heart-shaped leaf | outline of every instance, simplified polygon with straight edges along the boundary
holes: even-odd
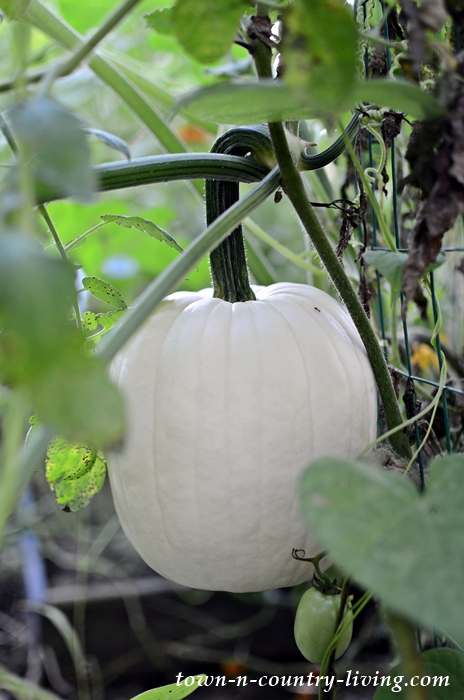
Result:
[[[464,643],[464,455],[452,455],[434,460],[430,467],[426,493],[421,496],[409,480],[398,475],[362,462],[353,462],[327,457],[314,461],[304,473],[301,495],[304,516],[310,530],[341,566],[362,585],[378,594],[388,607],[415,622],[445,632],[459,643]]]

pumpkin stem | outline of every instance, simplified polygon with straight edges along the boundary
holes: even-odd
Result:
[[[230,235],[210,253],[210,262],[213,285],[213,296],[232,303],[250,301],[256,299],[249,281],[245,250],[241,224]],[[207,211],[207,225],[211,223],[222,213],[239,199],[239,183],[216,181],[207,181],[206,191]],[[211,215],[211,211],[217,209],[216,215]]]
[[[249,281],[245,249],[241,224],[230,235],[211,252],[210,260],[213,288],[213,296],[232,303],[256,300],[256,298]],[[243,127],[229,130],[214,143],[211,152],[233,155],[244,156],[251,151],[256,152],[258,158],[268,163],[272,152],[272,148],[269,137],[262,127]],[[239,200],[239,183],[219,180],[206,180],[206,211],[207,225],[209,225],[233,204]]]

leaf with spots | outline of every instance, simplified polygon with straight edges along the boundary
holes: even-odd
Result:
[[[87,335],[87,343],[93,343],[94,346],[98,344],[105,333],[116,325],[124,314],[126,309],[117,310],[105,313],[94,314],[91,312],[86,312],[82,318],[83,327],[87,330],[96,331]],[[95,351],[95,348],[88,345],[87,348],[90,352]],[[90,317],[86,315],[90,313]]]
[[[107,282],[96,277],[85,277],[82,281],[83,287],[98,299],[118,309],[126,309],[127,305],[122,295],[117,289]]]
[[[98,326],[97,315],[90,311],[85,311],[82,315],[81,319],[83,328],[86,330],[95,330]]]
[[[86,446],[71,444],[59,437],[50,442],[46,458],[46,478],[58,504],[65,510],[74,512],[86,506],[94,495],[100,491],[104,483],[106,472],[106,461],[103,453]]]
[[[120,226],[127,228],[134,228],[160,241],[165,243],[179,252],[183,252],[183,249],[167,231],[150,221],[138,216],[133,216],[115,215],[107,214],[100,217],[105,223],[111,223],[113,222]]]

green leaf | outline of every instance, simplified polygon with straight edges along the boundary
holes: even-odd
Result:
[[[131,156],[129,147],[127,143],[122,139],[112,134],[98,129],[91,128],[87,128],[83,131],[94,135],[106,145],[111,148],[123,154],[129,162],[131,160]]]
[[[93,318],[89,321],[89,325],[86,325],[84,318],[86,314],[83,315],[82,320],[84,326],[90,330],[94,330],[101,326],[101,328],[95,333],[88,335],[86,339],[88,350],[92,350],[91,345],[89,349],[89,344],[92,343],[97,346],[105,333],[116,325],[124,314],[125,314],[126,310],[118,310],[110,312],[95,314],[90,314]]]
[[[174,26],[173,11],[173,7],[164,7],[156,10],[143,16],[147,27],[154,30],[159,34],[168,36],[173,35],[175,30]]]
[[[165,230],[152,222],[141,217],[134,216],[114,215],[101,215],[100,217],[103,221],[108,223],[113,222],[120,226],[127,228],[134,228],[155,238],[160,241],[165,243],[179,252],[183,252],[183,249],[169,233]]]
[[[176,105],[176,111],[188,108],[190,114],[199,119],[238,125],[247,125],[273,121],[283,121],[315,117],[318,105],[315,101],[311,102],[309,97],[293,91],[288,87],[269,80],[263,80],[258,83],[220,83],[200,89],[183,97]]]
[[[162,687],[149,690],[132,698],[132,700],[180,700],[190,694],[199,687],[200,687],[206,678],[205,674],[199,674],[199,675],[187,677],[187,678],[179,683],[170,684]]]
[[[4,11],[7,17],[11,20],[17,20],[21,18],[27,10],[30,4],[31,0],[1,0],[0,5],[0,9]]]
[[[357,70],[357,31],[351,8],[347,7],[343,0],[295,0],[284,13],[284,31],[282,45],[285,69],[284,74],[284,83],[298,93],[311,95],[311,99],[316,101],[321,111],[334,113],[343,105],[353,89],[355,83]]]
[[[123,297],[119,291],[110,284],[96,277],[86,277],[82,279],[83,287],[98,299],[118,309],[126,309],[127,305]]]
[[[423,682],[429,693],[430,700],[453,700],[464,697],[464,655],[456,650],[445,648],[432,649],[421,654],[424,671]],[[396,689],[393,691],[395,676],[405,678],[401,663],[393,668],[385,675],[391,679],[390,686],[379,687],[373,700],[408,700],[407,690],[403,688],[404,684],[403,680],[399,683],[401,690]],[[414,678],[414,683],[419,684],[421,679]],[[430,680],[427,686],[428,677]]]
[[[240,125],[258,124],[264,122],[303,119],[313,119],[321,114],[321,102],[316,99],[314,94],[291,89],[288,85],[280,84],[270,80],[263,80],[258,83],[220,83],[197,90],[182,97],[176,105],[176,111],[187,109],[195,119]],[[409,116],[420,119],[431,118],[437,115],[438,109],[436,100],[430,94],[422,92],[415,86],[408,83],[401,84],[396,82],[383,80],[357,81],[350,93],[345,95],[344,104],[339,106],[339,110],[356,109],[359,102],[364,99],[373,101],[382,94],[392,93],[391,104],[386,105],[392,108],[402,108]],[[384,104],[382,99],[375,104]],[[375,93],[378,88],[379,95]]]
[[[89,146],[81,122],[73,112],[49,97],[40,97],[30,102],[13,107],[7,114],[9,123],[25,157],[32,162],[39,196],[43,189],[51,189],[60,196],[89,200],[94,193],[96,184],[95,173],[91,166]]]
[[[82,314],[81,319],[83,328],[86,330],[95,330],[98,326],[98,322],[96,314],[93,313],[93,312],[87,311]]]
[[[124,408],[122,398],[116,388],[107,377],[104,365],[98,359],[81,356],[74,359],[72,365],[64,366],[62,365],[50,370],[34,388],[34,399],[39,420],[46,425],[53,425],[61,435],[71,442],[88,444],[102,448],[116,445],[121,439],[124,426]]]
[[[229,50],[239,26],[240,18],[247,8],[249,3],[244,0],[178,0],[173,12],[174,29],[178,40],[186,52],[201,63],[212,63],[220,59]]]
[[[68,321],[68,312],[75,297],[74,280],[75,273],[71,265],[59,259],[46,256],[32,240],[18,232],[11,232],[0,236],[0,329],[0,376],[7,383],[30,385],[51,367],[67,362],[69,357],[79,352],[80,338],[76,328]]]
[[[386,107],[393,110],[400,111],[417,119],[424,120],[438,118],[443,112],[441,106],[433,95],[420,89],[417,85],[409,81],[399,80],[372,79],[358,82],[353,94],[354,101],[364,102]]]
[[[391,286],[391,299],[392,305],[399,296],[401,292],[403,281],[403,266],[409,256],[405,253],[390,251],[370,250],[363,253],[363,258],[368,264],[373,266],[376,270],[388,280]],[[441,266],[446,260],[446,253],[440,252],[435,263],[427,267],[424,275]]]
[[[110,445],[120,440],[123,428],[123,411],[122,400],[117,390],[108,380],[104,366],[96,359],[84,357],[84,339],[75,326],[67,317],[75,294],[74,284],[75,272],[70,264],[58,259],[48,257],[29,239],[17,232],[0,235],[0,366],[0,383],[26,386],[40,421],[54,428],[68,440],[101,446]]]
[[[389,282],[391,286],[391,299],[392,303],[399,297],[402,287],[402,280],[403,266],[407,259],[407,254],[398,252],[380,251],[366,251],[363,255],[363,259],[369,264],[379,271]]]
[[[98,324],[102,326],[105,331],[110,329],[116,325],[119,321],[125,312],[125,310],[119,310],[115,311],[106,313],[100,313],[96,315],[96,320]]]
[[[74,512],[86,506],[94,495],[100,491],[103,486],[106,474],[106,461],[102,452],[85,446],[70,444],[62,438],[55,438],[49,446],[46,458],[46,478],[54,494],[58,504],[66,510]]]
[[[305,472],[302,482],[301,500],[306,523],[315,537],[345,571],[363,586],[374,591],[388,607],[421,625],[445,632],[460,644],[464,644],[464,595],[464,540],[462,535],[464,503],[464,456],[450,455],[431,462],[426,493],[421,495],[408,479],[369,464],[326,457],[314,461]]]

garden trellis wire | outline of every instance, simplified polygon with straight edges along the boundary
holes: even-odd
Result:
[[[440,403],[443,414],[444,432],[444,440],[447,452],[453,452],[448,394],[463,396],[463,390],[442,381],[447,367],[442,367],[445,361],[441,346],[440,333],[436,332],[435,343],[435,352],[441,381],[434,381],[429,378],[420,376],[413,371],[412,352],[407,317],[401,319],[404,343],[404,362],[406,370],[396,367],[392,368],[396,374],[408,380],[412,389],[413,413],[418,413],[416,394],[417,384],[431,385],[440,396],[436,396],[435,401]],[[402,244],[400,230],[401,208],[398,192],[398,161],[394,137],[388,150],[391,181],[390,205],[396,253],[408,253],[409,249]],[[390,319],[382,298],[382,277],[376,269],[376,319],[382,342],[386,362],[392,359],[389,350],[389,340],[387,331],[388,321],[391,328],[398,322],[395,316],[395,305],[391,310]],[[436,286],[435,273],[430,271],[426,283],[431,300],[432,312],[432,326],[439,328],[441,316]],[[369,205],[368,209],[371,227],[371,244],[368,248],[375,251],[391,251],[391,248],[385,248],[381,238],[380,228],[374,210]],[[376,6],[376,0],[365,0],[354,4],[355,17],[367,28]],[[415,441],[422,485],[424,484],[424,463],[423,450],[425,442],[420,433],[417,421],[414,425]],[[367,130],[367,137],[363,155],[363,167],[374,170],[374,142],[372,133]],[[441,249],[447,258],[445,265],[449,265],[453,254],[464,250],[463,246],[457,245]],[[384,2],[380,0],[385,40],[390,41],[387,19],[387,9]],[[367,43],[363,50],[363,60],[365,76],[368,80],[370,57]],[[388,45],[384,48],[387,71],[392,71],[392,62],[390,49]],[[454,48],[457,53],[460,47],[460,33],[454,26]],[[371,185],[373,197],[378,183],[374,181]],[[458,322],[459,318],[456,313],[454,321]],[[399,299],[403,304],[403,293]]]

